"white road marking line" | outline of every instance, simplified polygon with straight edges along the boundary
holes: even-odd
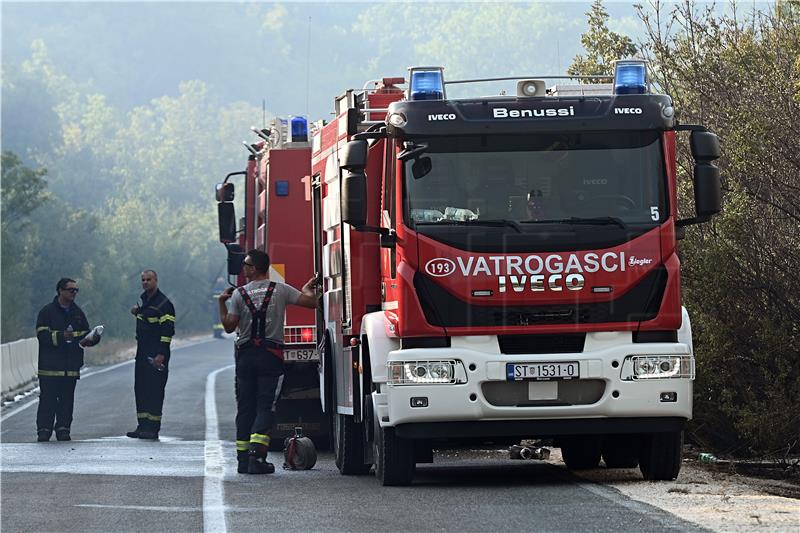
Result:
[[[81,379],[85,379],[89,377],[110,371],[127,364],[134,362],[134,359],[130,359],[116,364],[93,371],[81,376]],[[38,404],[39,400],[38,397],[11,411],[0,417],[0,423],[34,405]],[[215,339],[210,339],[190,343],[177,347],[173,351],[196,346],[204,343],[211,342]],[[30,391],[34,393],[40,389],[36,387]]]
[[[215,389],[216,375],[235,366],[229,365],[209,373],[207,378],[205,396],[205,412],[206,422],[205,445],[205,463],[203,493],[203,527],[205,533],[227,533],[226,524],[223,489],[224,466],[222,456],[222,447],[218,432],[218,421],[216,405]]]
[[[127,505],[87,504],[74,504],[75,507],[93,508],[112,509],[147,511],[179,512],[198,512],[201,510],[197,507],[167,506],[149,506]]]

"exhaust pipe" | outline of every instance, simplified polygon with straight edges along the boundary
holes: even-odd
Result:
[[[550,454],[550,450],[543,447],[537,447],[533,448],[526,446],[514,445],[509,448],[509,455],[510,459],[525,460],[533,459],[540,460],[547,460]]]

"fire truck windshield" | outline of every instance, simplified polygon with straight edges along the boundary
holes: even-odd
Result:
[[[587,132],[564,134],[498,135],[435,137],[414,140],[430,145],[423,155],[431,160],[431,172],[416,179],[411,170],[412,160],[405,162],[405,216],[408,225],[424,233],[436,226],[455,226],[472,225],[497,228],[504,232],[537,232],[542,225],[561,224],[588,226],[601,225],[623,230],[650,229],[668,218],[664,162],[659,131],[626,132]]]

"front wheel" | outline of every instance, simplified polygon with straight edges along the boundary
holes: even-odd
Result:
[[[413,479],[416,465],[415,460],[415,448],[413,442],[396,436],[394,427],[381,428],[378,424],[374,429],[375,434],[374,455],[376,477],[383,486],[396,486],[409,485]]]
[[[682,439],[683,435],[681,431],[675,432],[655,433],[644,436],[639,455],[639,466],[645,480],[674,480],[679,474],[681,463]]]

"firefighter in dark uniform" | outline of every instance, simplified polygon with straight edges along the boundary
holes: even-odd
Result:
[[[172,303],[158,288],[158,280],[156,272],[152,270],[144,270],[141,276],[143,292],[141,296],[141,305],[134,305],[130,312],[136,316],[136,330],[137,348],[135,362],[135,383],[134,387],[138,424],[136,430],[127,433],[127,437],[153,440],[157,439],[161,427],[162,411],[170,357],[170,344],[174,334],[175,322],[175,311]]]
[[[268,277],[270,258],[264,251],[250,249],[243,263],[243,271],[249,283],[236,289],[228,288],[219,297],[219,309],[220,319],[226,332],[230,333],[237,329],[235,379],[237,409],[236,422],[236,447],[239,473],[262,474],[274,472],[274,465],[266,461],[274,419],[275,406],[279,397],[283,378],[283,337],[286,305],[292,304],[315,309],[317,302],[313,278],[306,283],[301,292],[287,284],[271,281]],[[230,299],[230,309],[226,303]]]
[[[99,336],[91,343],[85,338],[90,331],[89,323],[84,313],[74,302],[79,289],[74,279],[63,278],[58,281],[56,288],[57,294],[53,301],[42,308],[37,316],[36,329],[39,347],[38,366],[38,374],[40,394],[37,416],[37,433],[39,442],[49,441],[55,428],[57,441],[69,441],[71,424],[73,419],[74,392],[83,362],[83,348],[97,344]]]

